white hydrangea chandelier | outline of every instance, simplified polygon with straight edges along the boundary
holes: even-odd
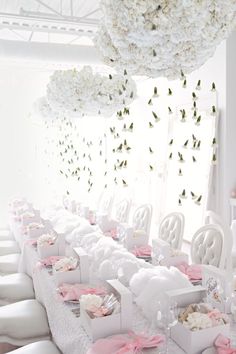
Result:
[[[187,74],[198,68],[203,64],[213,55],[218,44],[226,38],[235,25],[236,11],[236,0],[119,0],[101,0],[101,7],[103,14],[100,28],[95,39],[95,43],[103,56],[105,62],[118,70],[126,68],[130,74],[145,75],[152,77],[164,76],[170,79],[174,79],[180,76],[181,71]]]
[[[104,116],[110,116],[124,107],[130,104],[136,97],[136,85],[133,79],[127,75],[126,70],[121,76],[120,74],[110,75],[107,77],[93,72],[91,67],[85,66],[82,70],[78,71],[76,69],[70,70],[59,70],[54,72],[47,87],[47,94],[46,99],[52,111],[77,117],[86,115],[93,116],[100,114]]]

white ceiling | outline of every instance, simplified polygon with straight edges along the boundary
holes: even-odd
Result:
[[[81,44],[92,45],[91,38],[96,31],[99,20],[101,14],[99,8],[99,0],[0,0],[0,39],[9,40],[16,40],[37,42],[64,43],[76,45]]]

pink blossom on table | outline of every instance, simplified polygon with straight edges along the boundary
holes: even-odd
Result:
[[[229,322],[229,320],[228,316],[224,313],[220,312],[218,309],[214,309],[208,313],[208,316],[212,321],[213,326],[216,326],[220,324],[224,324]]]
[[[64,272],[71,271],[76,269],[78,265],[78,259],[73,257],[65,257],[63,258],[62,258],[55,263],[53,268],[54,268],[55,271],[60,272]]]
[[[131,331],[126,334],[120,334],[97,340],[91,347],[86,354],[134,354],[141,353],[142,349],[149,348],[155,348],[161,345],[165,342],[165,337],[162,335],[151,336],[147,336],[143,334],[136,334]]]
[[[221,334],[219,334],[214,343],[214,345],[217,350],[217,354],[236,354],[236,348],[232,348],[230,339],[226,337]]]
[[[202,278],[202,269],[201,265],[197,265],[197,264],[190,265],[185,262],[183,262],[176,266],[176,267],[183,273],[188,276],[189,280],[201,280]]]
[[[41,247],[50,246],[50,245],[54,245],[56,240],[56,236],[52,234],[44,234],[40,236],[37,241],[37,245]]]
[[[118,238],[117,237],[117,228],[113,228],[115,229],[111,229],[110,231],[104,233],[105,236],[112,237],[114,239]]]
[[[92,287],[84,285],[78,284],[71,284],[63,283],[63,284],[59,286],[58,291],[63,301],[78,300],[79,300],[82,295],[86,295],[91,294],[103,296],[107,294],[107,290],[103,287]]]
[[[149,245],[146,245],[142,246],[135,246],[133,250],[131,252],[137,257],[146,257],[144,256],[148,257],[151,256],[152,251],[152,247]]]
[[[65,258],[62,256],[51,256],[49,257],[41,260],[40,259],[36,265],[36,267],[40,269],[44,267],[51,266],[53,266],[56,262],[62,258]]]

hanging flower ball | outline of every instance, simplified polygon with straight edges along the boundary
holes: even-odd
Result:
[[[226,38],[235,25],[236,5],[236,0],[121,0],[101,0],[101,8],[103,15],[100,28],[94,41],[107,64],[113,66],[118,70],[126,68],[130,74],[141,75],[146,75],[150,77],[166,77],[172,80],[180,76],[181,72],[187,74],[197,69],[207,61],[214,53],[219,43]]]
[[[136,97],[136,85],[133,79],[129,76],[125,70],[123,74],[117,74],[106,76],[93,72],[92,68],[89,66],[85,66],[79,72],[75,69],[71,70],[56,70],[51,77],[47,87],[47,100],[52,109],[58,112],[63,112],[77,117],[85,115],[94,116],[98,115],[109,116],[129,105]]]

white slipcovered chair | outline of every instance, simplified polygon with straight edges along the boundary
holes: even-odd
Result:
[[[7,354],[59,354],[61,353],[55,345],[55,344],[50,341],[46,340],[48,341],[41,341],[27,345],[25,346],[10,352]]]
[[[144,204],[139,207],[134,211],[132,225],[135,231],[136,230],[142,230],[146,232],[149,236],[151,223],[152,215],[152,206],[149,204]]]
[[[120,201],[116,204],[115,211],[115,220],[119,222],[120,223],[127,223],[128,221],[129,214],[130,210],[131,202],[129,199],[124,199]]]
[[[159,238],[170,244],[170,246],[174,249],[181,249],[182,247],[183,237],[184,231],[185,219],[183,214],[179,212],[172,212],[165,216],[163,220],[161,222],[159,226],[159,230],[158,235]]]
[[[14,253],[16,254],[11,254],[3,256],[0,256],[0,274],[4,275],[7,274],[17,273],[18,271],[18,267],[20,259],[20,253]]]
[[[34,293],[34,289],[32,280],[27,274],[21,273],[15,273],[17,274],[12,274],[0,277],[0,306],[5,305],[24,300],[29,299],[34,299],[35,295]]]
[[[103,191],[99,199],[98,206],[98,213],[103,214],[107,214],[109,217],[111,214],[111,212],[114,199],[114,195],[108,191]]]
[[[223,220],[221,216],[214,212],[210,210],[207,210],[205,214],[205,224],[215,224],[220,225],[224,232],[224,241],[226,249],[226,261],[225,268],[229,271],[233,270],[232,269],[232,261],[235,257],[235,253],[233,251],[233,236],[232,231],[225,221]],[[236,264],[236,259],[235,262]]]
[[[20,253],[20,249],[18,243],[16,241],[12,240],[2,240],[4,241],[0,241],[0,256],[2,256],[15,253]]]
[[[41,340],[46,340],[50,339],[50,331],[48,323],[47,316],[46,312],[43,306],[36,300],[23,300],[25,301],[18,302],[0,307],[0,343],[8,343],[12,345],[19,346],[25,345]]]
[[[212,265],[221,269],[225,268],[226,257],[227,253],[227,249],[226,245],[224,241],[225,238],[223,229],[220,225],[212,224],[208,224],[198,229],[194,235],[192,239],[191,248],[191,253],[192,263],[199,264]]]

